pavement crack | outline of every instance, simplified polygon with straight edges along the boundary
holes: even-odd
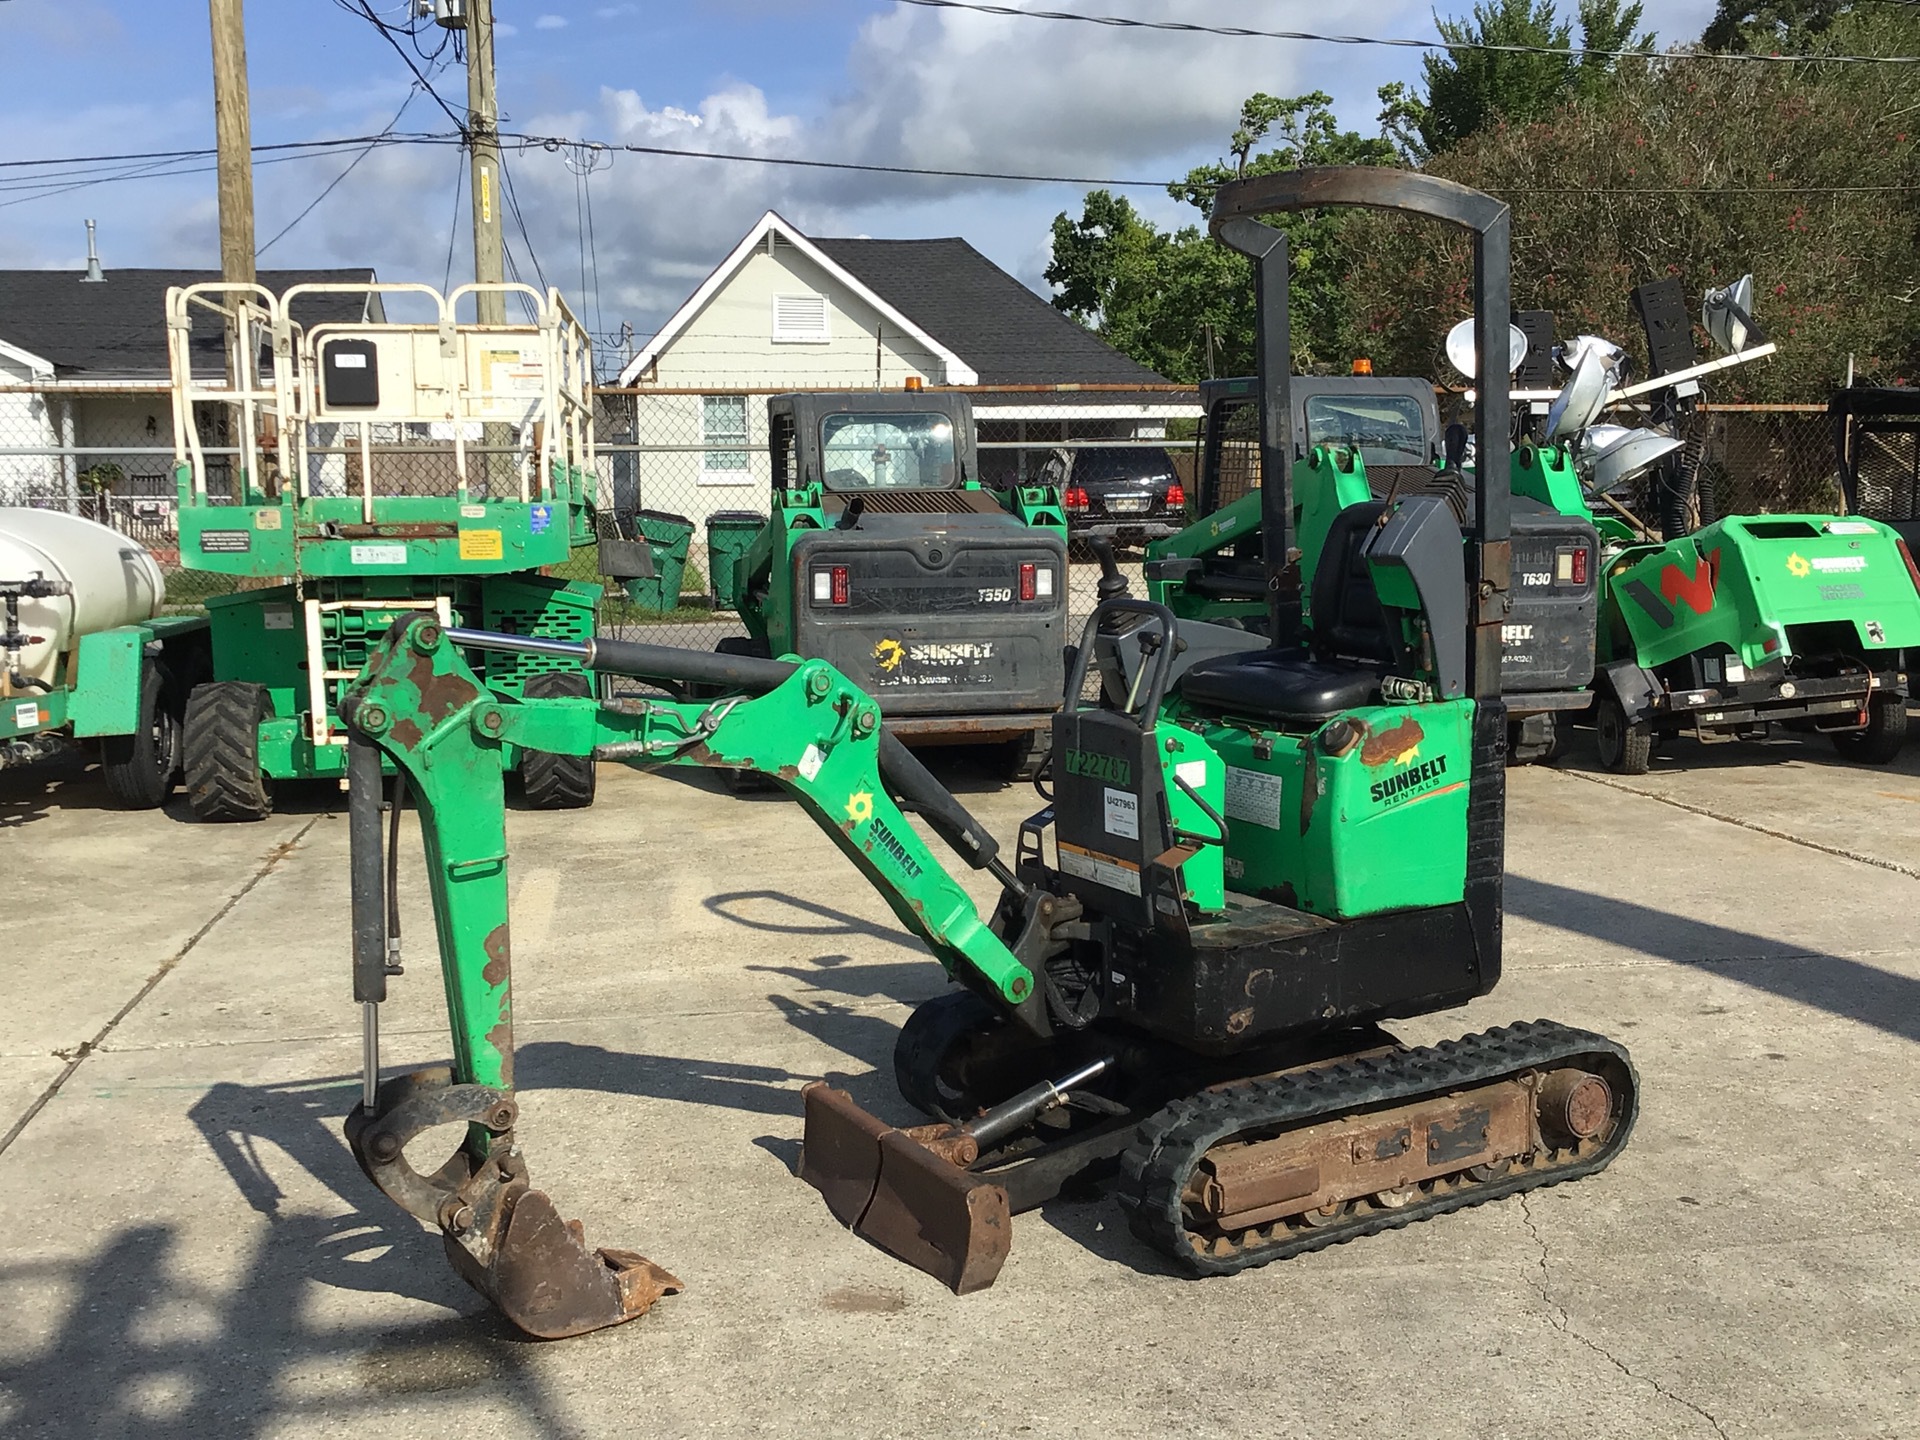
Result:
[[[1645,799],[1832,856],[1892,872],[1909,878],[1920,879],[1920,871],[1888,860],[1813,840],[1718,811],[1709,807],[1648,791],[1593,773],[1571,770],[1555,770],[1550,773],[1612,789],[1620,793]]]
[[[1528,1285],[1539,1297],[1547,1312],[1548,1323],[1555,1329],[1581,1344],[1615,1368],[1624,1377],[1646,1385],[1663,1399],[1688,1411],[1707,1423],[1721,1440],[1729,1440],[1726,1430],[1714,1415],[1696,1403],[1670,1390],[1652,1377],[1639,1374],[1600,1343],[1573,1327],[1567,1308],[1554,1298],[1551,1287],[1550,1253],[1546,1240],[1535,1223],[1528,1194],[1522,1191],[1518,1196],[1521,1219],[1538,1252],[1537,1264],[1526,1275]]]
[[[25,1112],[0,1139],[1,1156],[57,1094],[87,1058],[101,1049],[107,1038],[226,916],[291,853],[323,817],[315,816],[288,839],[272,848],[255,871],[177,951],[171,954],[96,1034],[67,1053],[53,1052],[68,1063]]]

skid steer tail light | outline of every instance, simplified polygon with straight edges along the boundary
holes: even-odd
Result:
[[[1589,552],[1584,548],[1574,549],[1571,559],[1571,579],[1573,583],[1583,585],[1587,582],[1589,566]]]
[[[1054,573],[1050,567],[1039,567],[1037,571],[1037,595],[1041,598],[1051,598],[1054,594]]]
[[[850,601],[850,577],[848,567],[837,564],[830,569],[830,589],[831,603],[835,606],[846,606]]]
[[[1071,486],[1064,492],[1062,504],[1069,510],[1087,510],[1090,506],[1089,498],[1085,489],[1079,486]]]
[[[1166,495],[1166,503],[1171,508],[1179,508],[1184,507],[1186,499],[1183,486],[1176,482],[1170,485]]]
[[[1020,563],[1019,570],[1019,600],[1030,601],[1036,598],[1037,588],[1037,568],[1035,563]]]
[[[1920,591],[1920,571],[1908,546],[1904,539],[1897,539],[1896,543],[1900,554],[1904,562],[1911,581],[1915,584],[1916,591]]]

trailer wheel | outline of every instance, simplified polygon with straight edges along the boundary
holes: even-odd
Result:
[[[1645,774],[1649,770],[1653,739],[1651,726],[1643,721],[1629,721],[1619,700],[1610,693],[1597,698],[1595,721],[1599,757],[1603,766],[1616,773],[1634,775]]]
[[[556,755],[527,749],[520,756],[520,774],[524,797],[531,808],[545,810],[586,808],[592,804],[596,787],[596,766],[591,756]],[[589,676],[577,671],[555,671],[531,676],[522,687],[526,698],[587,697],[593,693]]]
[[[224,681],[197,685],[190,694],[185,715],[182,751],[188,799],[197,818],[211,822],[257,821],[272,813],[273,803],[272,785],[261,769],[259,757],[260,724],[268,709],[266,688],[252,683]]]
[[[1834,734],[1831,738],[1839,754],[1855,762],[1878,765],[1888,764],[1898,757],[1904,745],[1908,728],[1907,700],[1905,696],[1875,696],[1870,703],[1868,723],[1862,730]]]
[[[150,809],[160,806],[172,793],[181,768],[182,719],[166,706],[167,681],[158,661],[149,659],[142,663],[138,712],[135,727],[130,734],[106,737],[102,744],[102,773],[116,804],[127,809]]]

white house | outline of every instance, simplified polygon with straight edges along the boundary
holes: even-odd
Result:
[[[958,238],[907,240],[812,238],[769,210],[620,372],[619,384],[633,394],[608,397],[598,439],[611,454],[615,504],[679,513],[700,524],[716,510],[767,510],[771,485],[766,427],[766,395],[806,389],[899,389],[909,384],[972,387],[984,480],[1002,482],[1036,471],[1055,445],[1074,440],[1164,438],[1168,419],[1199,415],[1190,395],[1165,393],[1168,381],[1110,347]]]

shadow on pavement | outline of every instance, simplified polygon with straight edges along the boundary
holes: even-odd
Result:
[[[1845,957],[1807,950],[1778,940],[1510,873],[1505,884],[1507,912],[1539,924],[1621,945],[1653,957],[1713,973],[1724,978],[1910,1040],[1920,1040],[1920,981]]]
[[[316,1249],[355,1243],[354,1217],[284,1216],[263,1230],[235,1289],[186,1279],[174,1256],[180,1234],[169,1225],[139,1225],[120,1230],[84,1262],[0,1261],[0,1289],[16,1294],[46,1286],[62,1296],[66,1311],[52,1340],[30,1357],[0,1360],[0,1395],[10,1401],[4,1428],[11,1438],[115,1436],[146,1440],[194,1440],[276,1434],[295,1421],[351,1430],[360,1414],[368,1423],[423,1394],[469,1390],[516,1431],[547,1440],[570,1440],[579,1434],[529,1365],[530,1347],[448,1271],[432,1300],[460,1311],[407,1325],[314,1323],[304,1296]],[[355,1288],[386,1290],[395,1266],[382,1260],[364,1264],[382,1283]],[[361,1235],[360,1249],[380,1246],[380,1237]]]

